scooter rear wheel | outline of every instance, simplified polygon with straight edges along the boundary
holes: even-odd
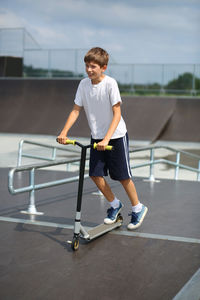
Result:
[[[116,222],[120,222],[119,221],[123,222],[123,218],[121,214],[118,214]]]

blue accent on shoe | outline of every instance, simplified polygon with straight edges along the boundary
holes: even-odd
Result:
[[[118,215],[123,207],[123,205],[120,201],[119,207],[115,209],[112,207],[107,210],[107,216],[105,220],[104,218],[104,223],[109,224],[114,223],[116,220]]]
[[[148,208],[146,206],[142,205],[142,209],[141,211],[137,213],[133,212],[130,214],[129,214],[131,217],[131,221],[128,226],[128,229],[135,229],[139,227],[142,223],[145,216],[148,210]]]

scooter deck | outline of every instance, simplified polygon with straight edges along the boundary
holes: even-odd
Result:
[[[122,224],[122,220],[119,220],[114,223],[109,225],[103,224],[101,224],[87,231],[89,236],[88,235],[87,240],[91,240],[110,231],[116,228],[121,226]]]

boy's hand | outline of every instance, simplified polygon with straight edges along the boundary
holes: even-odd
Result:
[[[105,140],[103,140],[98,143],[97,144],[97,150],[100,151],[105,151],[106,145],[107,147],[109,142]]]
[[[66,144],[66,140],[68,139],[66,135],[61,134],[56,138],[58,139],[56,139],[58,143],[62,144]]]

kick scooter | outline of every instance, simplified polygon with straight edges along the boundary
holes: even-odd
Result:
[[[109,225],[103,224],[101,224],[89,230],[86,230],[81,224],[81,209],[82,201],[83,185],[84,181],[85,165],[87,149],[92,147],[95,149],[97,148],[97,144],[95,143],[92,145],[83,145],[75,140],[66,140],[65,144],[70,144],[79,146],[81,149],[81,156],[79,172],[79,182],[78,186],[77,203],[76,213],[75,217],[74,234],[72,241],[69,241],[70,245],[71,243],[71,248],[75,251],[79,249],[79,239],[80,237],[88,241],[90,241],[116,228],[121,226],[123,222],[123,217],[119,213],[115,223]],[[108,145],[105,150],[112,150],[112,146]]]

